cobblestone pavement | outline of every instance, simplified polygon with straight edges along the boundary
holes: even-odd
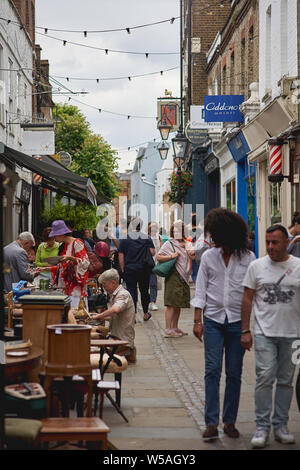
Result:
[[[106,399],[104,410],[104,420],[111,429],[109,440],[116,448],[126,450],[247,450],[251,449],[250,441],[255,427],[254,418],[254,394],[255,376],[253,351],[245,353],[240,405],[237,426],[241,434],[240,439],[231,439],[223,433],[221,423],[219,427],[219,438],[211,443],[204,443],[201,436],[204,428],[204,362],[203,345],[192,335],[193,319],[193,309],[182,309],[179,327],[189,334],[180,338],[164,338],[164,311],[162,299],[162,291],[159,291],[158,304],[159,310],[152,313],[152,319],[147,322],[143,321],[141,312],[137,313],[136,333],[137,363],[129,366],[123,374],[122,387],[122,408],[129,421],[127,425]],[[300,450],[300,416],[294,396],[291,409],[289,427],[297,439],[297,444],[284,446],[274,441],[273,436],[270,437],[270,444],[266,449]],[[224,390],[224,373],[220,383],[221,406]]]

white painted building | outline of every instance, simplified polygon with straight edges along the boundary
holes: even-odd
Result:
[[[298,109],[292,98],[293,92],[293,83],[298,74],[298,35],[297,26],[298,8],[296,0],[259,0],[259,91],[258,114],[248,122],[242,130],[250,148],[248,159],[249,164],[256,164],[256,195],[258,226],[259,256],[266,254],[265,233],[267,227],[274,223],[281,223],[286,227],[290,226],[292,214],[297,208],[294,193],[294,189],[298,175],[294,179],[292,184],[285,177],[282,183],[270,183],[268,179],[269,171],[269,146],[268,142],[271,137],[282,139],[283,175],[288,175],[290,170],[290,150],[287,138],[298,121]]]
[[[0,28],[0,141],[6,146],[19,151],[23,151],[23,131],[20,124],[26,119],[32,121],[32,86],[33,52],[31,39],[25,29],[21,24],[18,13],[12,1],[8,0],[1,0],[1,13]],[[29,170],[16,168],[16,173],[8,169],[11,182],[7,188],[4,203],[4,220],[6,228],[4,235],[5,243],[15,239],[19,231],[22,200],[20,200],[22,180],[31,185],[32,175]],[[28,230],[31,226],[31,200],[26,206],[26,212],[28,212]],[[20,182],[16,183],[19,177]]]
[[[298,73],[297,46],[297,0],[259,0],[259,93],[262,109],[275,98],[281,95],[281,89],[278,83],[283,76],[292,77],[297,77]]]

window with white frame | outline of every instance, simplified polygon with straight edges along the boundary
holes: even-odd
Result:
[[[281,210],[281,183],[269,183],[269,189],[270,211],[270,215],[271,223],[272,225],[278,223],[280,223],[282,219]]]
[[[226,197],[226,208],[231,210],[234,211],[236,210],[236,183],[235,179],[234,179],[230,181],[225,185]]]

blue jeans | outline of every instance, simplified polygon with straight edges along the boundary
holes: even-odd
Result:
[[[194,283],[195,285],[196,281],[199,268],[199,266],[194,259],[192,262],[192,271],[191,276]]]
[[[219,387],[222,370],[223,355],[225,351],[225,361],[226,383],[223,407],[223,423],[234,424],[236,421],[239,405],[243,359],[245,351],[241,344],[241,322],[228,323],[227,316],[224,324],[218,323],[204,316],[204,336],[205,358],[205,419],[206,425],[211,425],[218,426],[219,422],[220,407],[219,398]]]
[[[267,337],[263,335],[255,335],[255,350],[256,372],[255,403],[256,425],[263,428],[268,431],[271,425],[270,420],[272,409],[272,402],[273,384],[277,378],[274,402],[274,411],[272,419],[272,424],[274,428],[287,424],[289,411],[293,393],[293,380],[295,369],[295,365],[292,361],[292,355],[294,351],[292,345],[296,338],[272,337]]]
[[[157,276],[153,273],[151,273],[150,278],[150,302],[151,302],[155,303],[157,298]]]

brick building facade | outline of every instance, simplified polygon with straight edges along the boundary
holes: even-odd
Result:
[[[183,84],[185,100],[185,121],[188,121],[189,115],[189,106],[203,104],[205,95],[207,94],[208,88],[207,73],[206,69],[207,65],[207,53],[218,31],[221,30],[230,12],[230,2],[227,0],[222,8],[220,0],[184,0],[184,39],[183,43],[184,57],[184,84]]]
[[[259,39],[258,28],[259,16],[257,3],[250,0],[245,0],[237,2],[224,28],[220,31],[219,36],[210,49],[207,59],[207,69],[209,94],[231,95],[238,94],[243,94],[246,101],[249,97],[249,85],[254,82],[258,82],[259,71],[258,52],[258,47]]]

